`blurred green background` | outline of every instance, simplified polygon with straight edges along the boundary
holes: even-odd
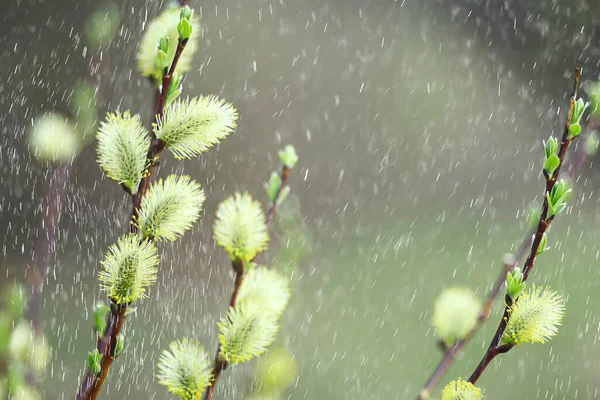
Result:
[[[585,66],[584,79],[597,79],[600,8],[592,1],[540,1],[330,0],[278,1],[207,0],[190,2],[202,20],[200,44],[192,71],[186,76],[183,95],[216,94],[232,102],[242,115],[235,134],[197,160],[180,162],[167,155],[161,159],[160,176],[182,170],[203,184],[207,193],[204,215],[196,228],[174,244],[161,245],[162,259],[159,281],[126,324],[127,348],[111,370],[104,399],[171,399],[153,377],[158,354],[171,340],[190,334],[214,352],[218,317],[224,312],[233,281],[226,255],[210,238],[216,204],[237,190],[246,190],[266,203],[262,183],[278,165],[276,150],[288,143],[295,145],[301,160],[289,179],[293,191],[275,231],[270,251],[259,260],[288,273],[293,283],[293,299],[284,317],[278,343],[289,347],[298,361],[299,375],[284,399],[414,399],[441,356],[429,321],[433,301],[442,288],[456,284],[471,286],[482,299],[498,272],[505,253],[515,250],[527,228],[522,214],[543,189],[541,141],[551,134],[560,135],[574,65]],[[145,24],[161,9],[162,3],[134,0],[120,1],[111,6],[99,2],[46,0],[8,2],[1,17],[0,120],[0,230],[2,249],[0,280],[14,280],[30,264],[48,169],[29,154],[25,132],[34,117],[49,110],[68,111],[75,84],[82,79],[97,87],[99,115],[116,108],[133,110],[149,123],[152,112],[152,87],[135,72],[135,50]],[[566,214],[558,216],[548,236],[552,251],[540,256],[530,282],[551,285],[568,299],[564,325],[550,345],[523,345],[496,360],[479,382],[488,399],[592,399],[600,397],[600,322],[599,207],[600,171],[593,159],[574,177],[576,193]],[[125,229],[130,206],[121,188],[102,177],[91,145],[75,160],[60,224],[59,241],[44,292],[42,318],[54,358],[41,384],[47,399],[72,399],[94,340],[90,308],[105,296],[99,292],[96,275],[102,255]],[[488,324],[449,371],[443,382],[470,375],[491,338],[501,310],[497,305]],[[219,383],[216,399],[246,399],[252,385],[251,364],[227,372]],[[89,39],[104,35],[114,29],[116,38],[93,45]],[[110,14],[116,25],[90,26],[91,22]]]

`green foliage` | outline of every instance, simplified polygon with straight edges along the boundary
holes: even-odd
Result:
[[[452,346],[456,341],[464,337],[472,328],[475,324],[481,309],[480,301],[475,297],[470,289],[463,287],[451,287],[443,291],[438,297],[435,302],[432,320],[432,325],[436,328],[436,332],[439,339],[445,342],[447,346]]]
[[[573,113],[571,121],[568,132],[569,139],[572,139],[579,135],[582,129],[580,123],[581,118],[588,107],[591,103],[586,103],[580,98],[578,98],[574,105]]]
[[[114,350],[114,354],[113,355],[115,358],[119,356],[121,353],[124,347],[124,335],[121,333],[119,333],[119,334],[117,337]]]
[[[99,272],[99,279],[102,287],[117,304],[129,303],[139,298],[147,297],[145,293],[147,287],[155,283],[159,259],[156,248],[153,242],[147,240],[141,241],[136,234],[126,234],[119,239],[116,245],[110,247],[102,263],[103,270]]]
[[[275,200],[282,183],[282,180],[279,173],[275,172],[272,172],[271,176],[268,182],[263,185],[269,199],[271,205],[275,204]]]
[[[199,400],[212,379],[211,366],[211,360],[207,352],[196,342],[186,338],[181,340],[172,342],[168,350],[163,350],[158,363],[158,372],[157,376],[159,383],[167,387],[169,391],[179,396],[184,400]]]
[[[546,194],[548,204],[548,218],[551,218],[565,209],[568,201],[572,195],[572,190],[569,184],[563,179],[559,179],[556,183],[552,188],[551,192]]]
[[[442,393],[441,400],[479,400],[484,399],[480,389],[476,387],[472,384],[468,382],[461,379],[456,380],[458,381],[452,381],[443,389]]]
[[[281,161],[284,165],[290,169],[293,169],[299,158],[294,147],[291,145],[287,145],[284,149],[279,151],[278,155]]]
[[[195,97],[191,99],[177,100],[164,110],[163,116],[159,116],[154,128],[157,138],[161,139],[165,145],[173,154],[178,159],[194,157],[206,151],[235,130],[238,113],[232,105],[213,95]]]
[[[551,249],[547,245],[547,236],[546,232],[544,232],[540,241],[540,243],[537,250],[537,254],[535,255],[539,255],[542,254],[547,251]]]
[[[237,363],[247,361],[264,353],[273,342],[278,329],[277,318],[274,314],[267,313],[251,304],[247,307],[245,303],[238,303],[234,308],[230,307],[226,316],[222,318],[218,325],[220,333],[219,335],[220,349],[220,358],[230,363]]]
[[[524,276],[520,268],[516,266],[512,271],[508,272],[506,278],[506,290],[509,297],[510,297],[514,303],[526,287],[526,284],[523,280]]]
[[[81,145],[81,140],[75,128],[68,119],[57,113],[49,113],[35,119],[32,126],[29,131],[29,141],[30,149],[34,157],[43,162],[68,162],[80,151]]]
[[[510,319],[501,340],[502,344],[509,344],[518,345],[525,342],[538,343],[544,343],[551,339],[556,334],[564,313],[564,299],[549,287],[544,288],[535,286],[524,292],[510,308]]]
[[[157,240],[175,240],[194,225],[200,216],[201,210],[205,199],[205,195],[199,184],[194,181],[188,176],[169,175],[170,176],[153,184],[143,198],[137,220],[134,222],[141,232],[143,237],[148,237]]]
[[[88,365],[93,374],[96,375],[100,373],[101,369],[101,355],[98,350],[99,349],[94,349],[94,350],[88,353]]]
[[[282,314],[290,298],[289,281],[274,271],[262,266],[258,266],[249,269],[246,273],[238,295],[238,303],[250,304],[266,313],[271,313],[278,316]]]
[[[137,115],[133,116],[127,111],[122,114],[118,112],[114,113],[108,113],[106,119],[101,125],[97,134],[98,144],[97,152],[98,156],[98,162],[109,178],[113,179],[127,187],[132,194],[136,194],[145,171],[147,155],[150,144],[150,140]]]
[[[247,193],[242,194],[236,193],[236,194],[220,203],[217,212],[217,218],[213,229],[216,242],[223,247],[229,254],[232,261],[240,260],[246,263],[250,261],[255,257],[257,253],[265,249],[269,240],[269,236],[266,227],[266,220],[260,204],[256,201]]]
[[[107,314],[110,310],[109,306],[102,303],[98,303],[100,304],[95,305],[93,311],[94,326],[96,331],[98,335],[102,336],[105,330],[106,326],[106,318]]]
[[[151,22],[147,26],[138,48],[137,57],[137,67],[141,75],[150,78],[158,88],[161,83],[163,70],[156,68],[155,60],[159,49],[157,45],[163,37],[168,37],[169,42],[169,46],[167,54],[169,60],[173,60],[176,50],[179,37],[178,27],[181,17],[181,8],[173,6],[166,9]],[[197,43],[199,29],[197,29],[199,25],[196,18],[193,14],[188,21],[195,27],[190,34],[186,47],[179,60],[175,71],[180,75],[184,73],[190,69],[193,56]]]
[[[183,41],[188,40],[192,33],[192,27],[191,20],[193,12],[188,5],[182,8],[180,15],[180,20],[177,26],[177,30],[179,35],[179,39]]]

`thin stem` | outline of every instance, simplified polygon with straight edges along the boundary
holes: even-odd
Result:
[[[222,372],[228,367],[228,363],[220,358],[220,345],[219,345],[216,352],[214,365],[212,371],[212,375],[213,377],[205,393],[204,400],[211,400],[215,391],[217,382]],[[289,176],[289,168],[284,165],[281,171],[281,184],[279,189],[277,192],[273,203],[270,207],[267,213],[266,224],[267,231],[270,230],[277,208],[282,190],[286,183]],[[232,264],[235,274],[234,290],[233,290],[229,305],[231,307],[235,307],[237,302],[237,298],[244,279],[244,263],[240,261],[234,261]],[[255,256],[252,261],[257,258]]]
[[[564,162],[567,150],[571,142],[569,135],[569,127],[570,127],[577,95],[581,71],[581,68],[575,68],[575,74],[573,91],[570,98],[569,107],[564,130],[558,155],[560,162],[553,175],[546,177],[546,185],[545,194],[550,193],[557,181],[559,176],[560,170]],[[510,309],[512,302],[507,294],[505,309],[495,334],[487,350],[478,366],[469,379],[469,382],[475,383],[489,364],[491,360],[499,354],[510,350],[511,346],[504,351],[498,351],[499,348],[507,347],[509,345],[498,346],[503,334],[510,319]],[[548,201],[546,195],[544,197],[542,208],[531,248],[528,257],[525,262],[523,273],[523,280],[526,281],[534,265],[540,243],[545,232],[553,220],[553,217],[548,218]]]
[[[465,336],[465,337],[457,341],[452,347],[447,350],[424,387],[417,397],[417,400],[423,400],[433,391],[452,363],[457,355],[468,343],[474,335],[483,325],[489,316],[495,299],[503,286],[508,272],[512,271],[517,264],[525,255],[531,241],[531,233],[527,233],[523,239],[515,256],[509,261],[504,263],[503,267],[486,298],[477,320],[475,324]]]
[[[102,337],[98,339],[97,346],[98,351],[102,356],[100,364],[101,368],[100,373],[96,375],[89,371],[76,397],[76,400],[81,400],[96,399],[107,376],[111,365],[114,360],[115,349],[117,338],[121,331],[125,318],[127,309],[127,305],[123,304],[119,305],[113,301],[111,304],[111,310],[108,319],[107,327]]]
[[[95,400],[98,395],[107,376],[111,365],[114,360],[114,348],[125,318],[127,305],[120,305],[116,307],[113,303],[103,336],[98,339],[97,348],[102,357],[100,362],[101,370],[99,374],[95,375],[89,369],[76,398],[78,400]],[[138,214],[142,200],[150,186],[159,156],[164,148],[164,143],[151,131],[151,143],[147,155],[147,167],[144,177],[140,183],[137,193],[131,196],[133,205],[130,221],[130,232],[135,233],[140,232],[137,224]],[[156,94],[154,122],[163,114],[169,84],[178,62],[188,40],[179,40],[177,50],[168,72],[168,78],[163,77],[163,83],[160,93]]]

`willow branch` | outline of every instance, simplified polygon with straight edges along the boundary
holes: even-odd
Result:
[[[446,352],[422,390],[417,397],[417,400],[425,400],[435,388],[448,369],[451,365],[455,358],[469,342],[476,332],[480,330],[489,316],[494,302],[504,284],[507,273],[511,272],[518,263],[526,254],[531,242],[531,237],[532,233],[528,232],[523,239],[515,256],[509,261],[505,262],[484,302],[475,324],[463,338],[459,340]]]
[[[502,336],[510,319],[510,315],[509,311],[512,304],[510,297],[506,296],[506,303],[504,312],[494,336],[487,350],[478,366],[469,378],[469,382],[475,384],[488,365],[496,356],[505,352],[509,351],[512,346],[503,345],[499,345]],[[551,192],[557,181],[569,146],[572,141],[569,136],[569,127],[570,127],[578,91],[581,69],[576,67],[575,72],[573,92],[570,98],[567,116],[558,156],[560,162],[553,175],[546,178],[546,183],[545,194]],[[528,257],[525,262],[523,272],[523,281],[526,281],[533,267],[543,235],[552,222],[553,217],[548,218],[548,197],[544,196],[542,207],[533,241]]]
[[[217,382],[222,372],[228,367],[228,363],[220,358],[220,345],[219,345],[216,352],[214,365],[212,371],[212,375],[213,377],[205,393],[204,400],[211,400],[215,391]],[[271,229],[272,222],[276,213],[280,196],[289,176],[290,169],[284,165],[282,168],[280,175],[281,179],[281,184],[267,213],[266,222],[267,231]],[[243,282],[244,276],[244,263],[239,261],[235,261],[232,263],[235,274],[235,279],[234,288],[229,305],[231,307],[235,307],[239,291]],[[252,260],[251,262],[255,260],[258,255],[258,253]]]
[[[89,369],[75,399],[79,400],[92,400],[96,399],[107,376],[114,359],[115,349],[117,338],[121,331],[125,318],[128,305],[124,304],[117,305],[113,302],[111,306],[111,311],[107,318],[106,330],[97,342],[97,349],[101,355],[100,372],[96,375]],[[159,155],[164,148],[164,144],[161,140],[156,138],[152,130],[152,139],[147,155],[147,163],[148,167],[140,183],[137,193],[131,196],[133,205],[130,221],[130,232],[138,234],[139,230],[136,223],[142,200],[150,186],[158,159]],[[156,98],[154,121],[161,116],[164,110],[168,88],[179,59],[188,40],[179,40],[177,49],[169,70],[163,77],[163,84]]]

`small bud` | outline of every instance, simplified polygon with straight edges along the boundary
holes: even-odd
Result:
[[[178,98],[182,91],[182,89],[180,86],[181,76],[175,72],[174,72],[168,86],[166,98],[165,103],[165,107],[172,103],[172,102]]]
[[[168,55],[165,51],[161,50],[159,50],[156,55],[155,64],[157,70],[163,71],[169,67],[171,62],[171,61]]]
[[[575,103],[572,117],[571,122],[572,126],[574,124],[579,124],[580,120],[583,115],[583,114],[590,104],[591,103],[584,103],[583,99],[579,98]]]
[[[93,315],[95,328],[99,336],[102,337],[106,328],[106,314],[110,311],[110,307],[102,303],[98,303],[93,310]]]
[[[545,232],[544,232],[541,239],[540,243],[537,250],[537,255],[539,255],[545,252],[551,248],[547,247],[547,236]]]
[[[188,19],[181,19],[178,24],[177,27],[178,34],[181,41],[184,41],[189,39],[192,33],[192,25]]]
[[[165,37],[161,37],[158,44],[158,50],[163,52],[168,53],[169,49],[169,40],[168,36],[163,36]]]
[[[97,348],[92,351],[88,353],[88,364],[91,371],[94,375],[96,375],[100,373],[101,369],[101,365],[100,363],[102,358]]]
[[[279,151],[278,155],[281,161],[287,168],[292,169],[293,169],[298,160],[299,159],[295,149],[292,145],[287,145],[284,149]]]
[[[275,203],[275,199],[276,195],[280,188],[282,183],[281,178],[279,174],[275,172],[272,172],[269,182],[264,184],[264,187],[269,199],[271,204]]]
[[[579,135],[582,129],[579,123],[574,123],[569,126],[569,130],[568,133],[569,139],[572,139]]]
[[[546,159],[550,158],[553,155],[557,154],[558,148],[558,144],[557,139],[551,136],[548,140],[547,142],[544,142],[545,152]]]
[[[123,334],[119,334],[117,337],[115,345],[114,354],[114,358],[118,357],[121,353],[123,349],[124,345],[124,338]]]
[[[519,267],[515,267],[513,270],[507,273],[506,280],[507,293],[513,302],[515,302],[524,289],[526,285],[523,281],[523,273]]]
[[[547,158],[544,162],[544,170],[546,171],[548,179],[552,178],[554,173],[560,164],[560,160],[558,156],[556,154],[552,154],[551,156]]]
[[[180,18],[181,19],[185,19],[190,20],[192,16],[193,12],[193,10],[187,5],[181,9]]]
[[[569,185],[564,179],[559,179],[553,187],[550,193],[546,193],[546,196],[548,204],[548,218],[552,217],[562,211],[567,206],[567,202],[570,198],[572,194],[572,190]]]

